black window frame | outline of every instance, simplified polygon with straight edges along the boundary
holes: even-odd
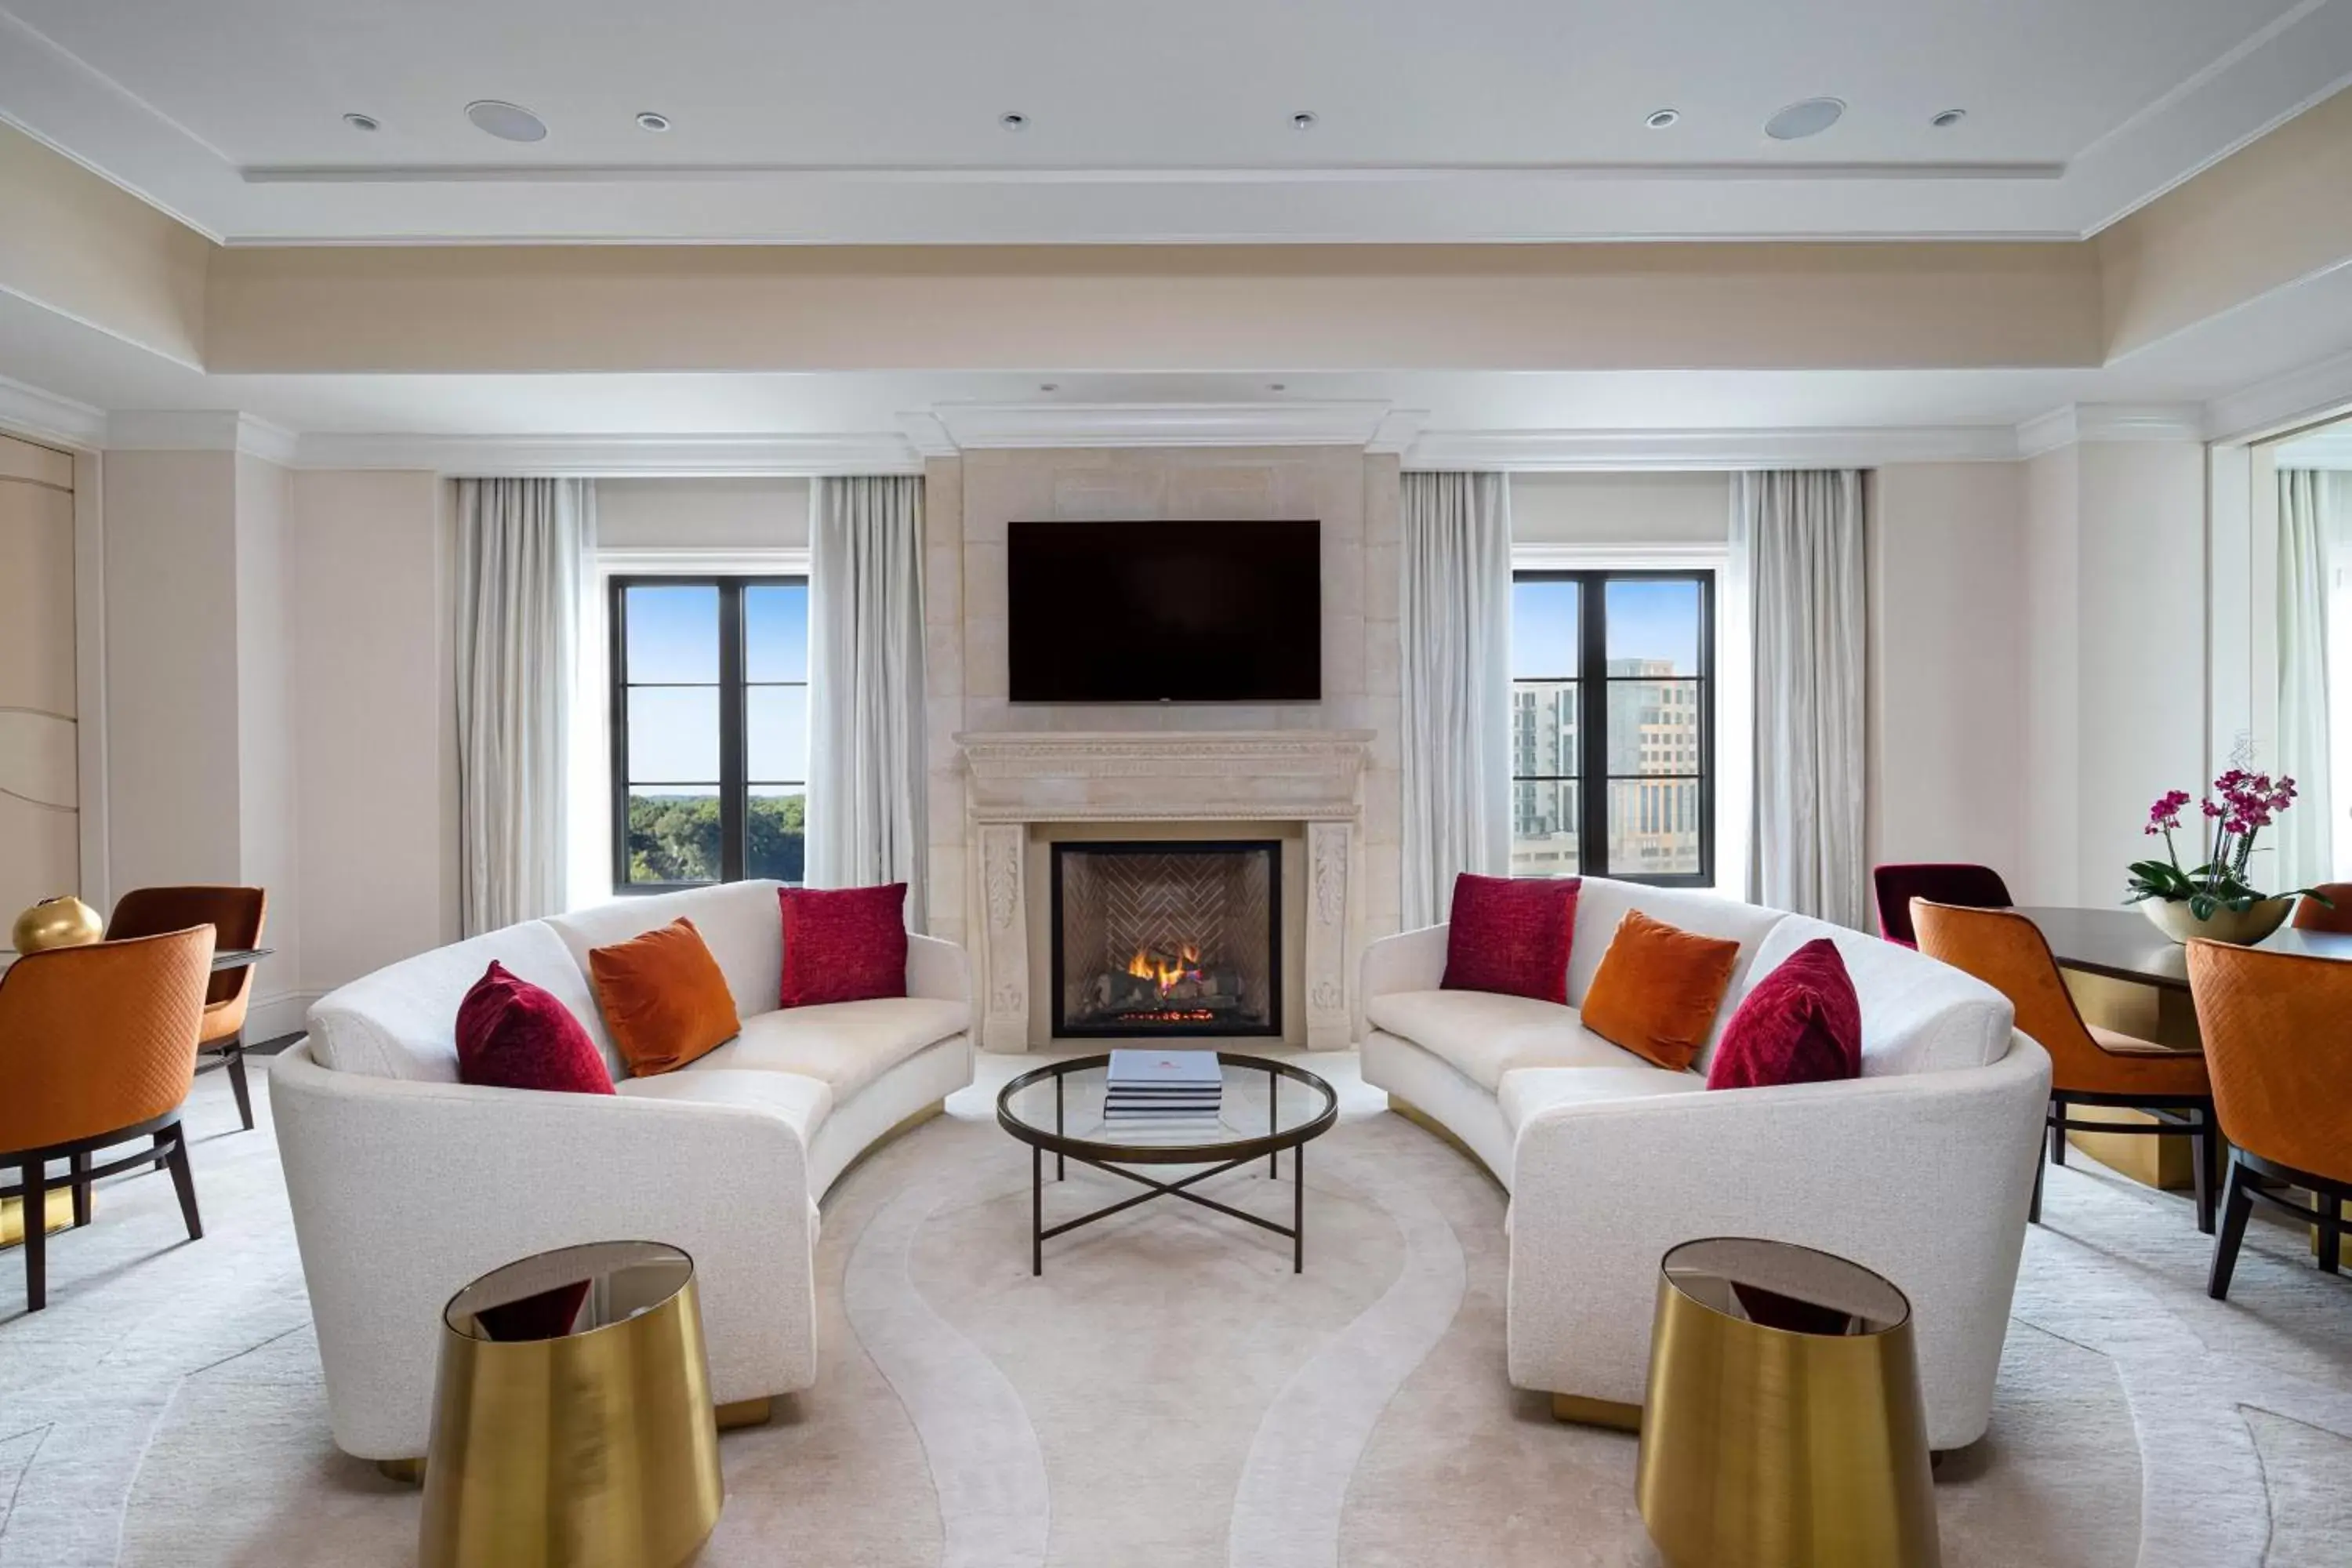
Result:
[[[1661,887],[1712,888],[1716,882],[1716,866],[1715,600],[1717,571],[1713,566],[1645,569],[1514,569],[1512,583],[1571,583],[1578,585],[1579,668],[1571,673],[1511,674],[1513,698],[1524,681],[1577,684],[1577,772],[1572,774],[1519,774],[1515,764],[1509,781],[1514,792],[1521,783],[1574,784],[1578,786],[1578,874]],[[1699,595],[1696,674],[1675,677],[1611,676],[1607,668],[1606,588],[1611,582],[1685,582],[1696,584]],[[1632,779],[1658,782],[1696,780],[1698,784],[1698,870],[1688,873],[1622,872],[1608,868],[1609,784]],[[1609,773],[1608,699],[1612,682],[1662,680],[1695,683],[1698,700],[1698,761],[1694,771],[1683,773]]]
[[[798,684],[808,690],[812,682],[753,682],[747,679],[742,598],[747,589],[772,587],[810,587],[807,574],[612,574],[607,580],[608,697],[609,706],[612,876],[615,896],[656,895],[746,880],[750,826],[746,700],[751,687]],[[708,587],[719,594],[719,875],[714,881],[633,882],[629,875],[628,691],[625,595],[630,589],[644,587]]]

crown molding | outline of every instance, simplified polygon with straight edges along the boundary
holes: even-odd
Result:
[[[2134,405],[2108,404],[2072,404],[2021,423],[2014,428],[2014,458],[2030,458],[2068,445],[2089,443],[2185,441],[2200,443],[2205,437],[2204,407],[2194,404]]]
[[[2306,426],[2352,410],[2352,351],[2344,352],[2268,378],[2210,400],[2205,406],[2205,431],[2213,439],[2235,442],[2255,440]]]
[[[1385,402],[1366,400],[1262,404],[939,404],[930,412],[950,441],[960,449],[1335,445],[1363,447],[1371,442],[1392,410]]]
[[[104,447],[109,419],[101,409],[0,376],[0,432],[79,450],[94,450]]]
[[[1433,431],[1423,433],[1405,452],[1407,469],[1542,471],[1860,468],[1895,462],[2008,461],[2017,458],[2015,433],[2006,426],[1663,430]]]
[[[898,417],[901,431],[915,452],[920,458],[952,458],[960,455],[961,447],[938,416],[929,413],[901,413]]]
[[[256,457],[283,466],[297,466],[302,437],[275,424],[249,415],[226,410],[117,411],[107,417],[104,447],[109,450],[185,451],[229,451]]]
[[[500,437],[313,434],[301,437],[299,463],[303,468],[426,470],[463,477],[792,477],[920,472],[921,459],[903,436],[892,433],[851,433],[800,436],[634,436],[566,435]]]

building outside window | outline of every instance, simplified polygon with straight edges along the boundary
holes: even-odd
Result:
[[[1708,885],[1713,880],[1712,572],[1530,571],[1515,574],[1512,633],[1512,874],[1518,876],[1593,875],[1676,885]]]
[[[793,576],[614,577],[610,584],[613,877],[617,891],[650,891],[760,877],[797,884],[803,879],[809,724],[807,580]]]

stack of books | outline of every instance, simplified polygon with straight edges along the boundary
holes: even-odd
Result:
[[[1105,1105],[1105,1121],[1123,1132],[1212,1135],[1219,1129],[1223,1083],[1222,1068],[1216,1052],[1208,1050],[1114,1049],[1109,1055]]]

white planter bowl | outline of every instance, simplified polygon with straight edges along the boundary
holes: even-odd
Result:
[[[2242,911],[2218,907],[2210,917],[2200,920],[2192,911],[2189,900],[2145,900],[2139,905],[2150,921],[2174,942],[2182,944],[2194,938],[2204,938],[2235,945],[2255,945],[2273,934],[2287,919],[2295,900],[2283,897],[2258,901]]]

